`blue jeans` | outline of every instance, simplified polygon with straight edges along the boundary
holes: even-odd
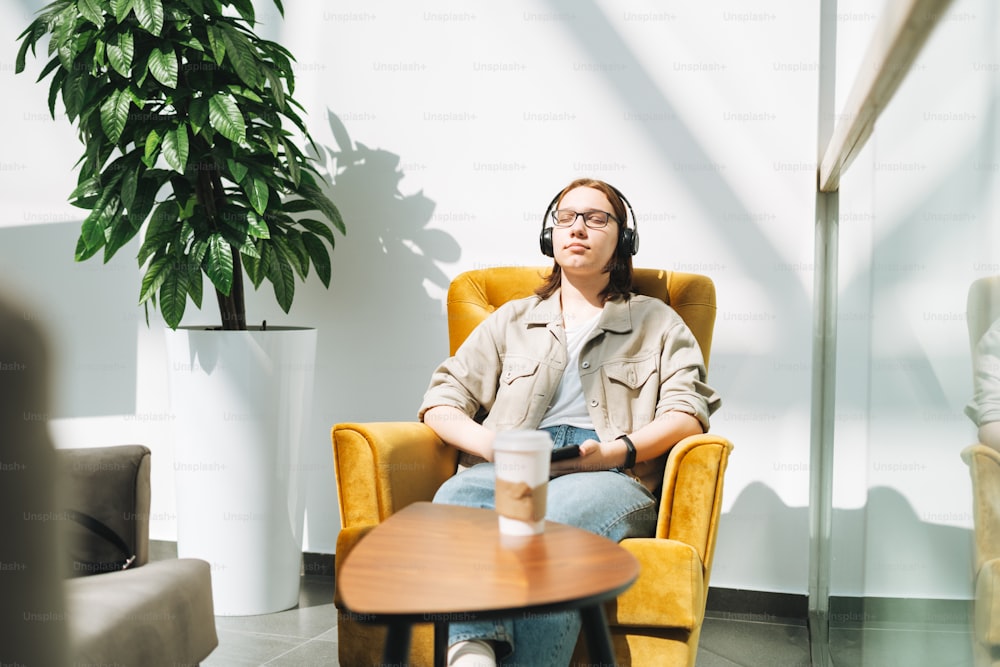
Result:
[[[597,471],[568,474],[551,479],[548,486],[546,520],[558,522],[584,529],[616,541],[631,537],[649,537],[654,534],[657,515],[657,501],[647,489],[629,476],[617,471]],[[452,623],[449,630],[449,644],[469,639],[494,641],[500,665],[524,667],[531,665],[550,667],[569,664],[581,625],[579,612],[573,611],[544,614],[527,613],[522,617],[492,621]],[[494,509],[494,468],[492,463],[480,463],[456,475],[444,483],[435,495],[433,502]],[[594,431],[568,426],[545,428],[552,436],[556,448],[598,438]]]

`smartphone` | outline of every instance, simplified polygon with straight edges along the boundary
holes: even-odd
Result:
[[[558,461],[578,457],[580,456],[580,445],[570,445],[554,449],[551,456],[551,461]]]

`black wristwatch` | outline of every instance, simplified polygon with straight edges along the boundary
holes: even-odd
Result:
[[[623,469],[628,470],[633,468],[636,463],[636,448],[634,444],[628,436],[623,434],[615,438],[623,441],[627,447],[627,452]]]

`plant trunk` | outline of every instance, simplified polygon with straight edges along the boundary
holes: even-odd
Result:
[[[242,262],[237,248],[232,248],[233,271],[232,284],[228,295],[215,289],[223,330],[247,330]],[[219,175],[218,166],[213,163],[206,165],[199,173],[197,196],[201,201],[214,227],[218,228],[217,218],[218,212],[225,205],[225,188]]]
[[[230,294],[226,295],[216,290],[216,294],[222,319],[222,330],[247,330],[246,318],[245,297],[242,265],[238,251],[234,247],[232,251],[233,261],[233,280]]]

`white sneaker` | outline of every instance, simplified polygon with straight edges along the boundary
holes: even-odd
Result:
[[[459,641],[448,648],[447,656],[447,666],[452,667],[496,667],[496,659],[494,650],[489,643],[479,640]]]

